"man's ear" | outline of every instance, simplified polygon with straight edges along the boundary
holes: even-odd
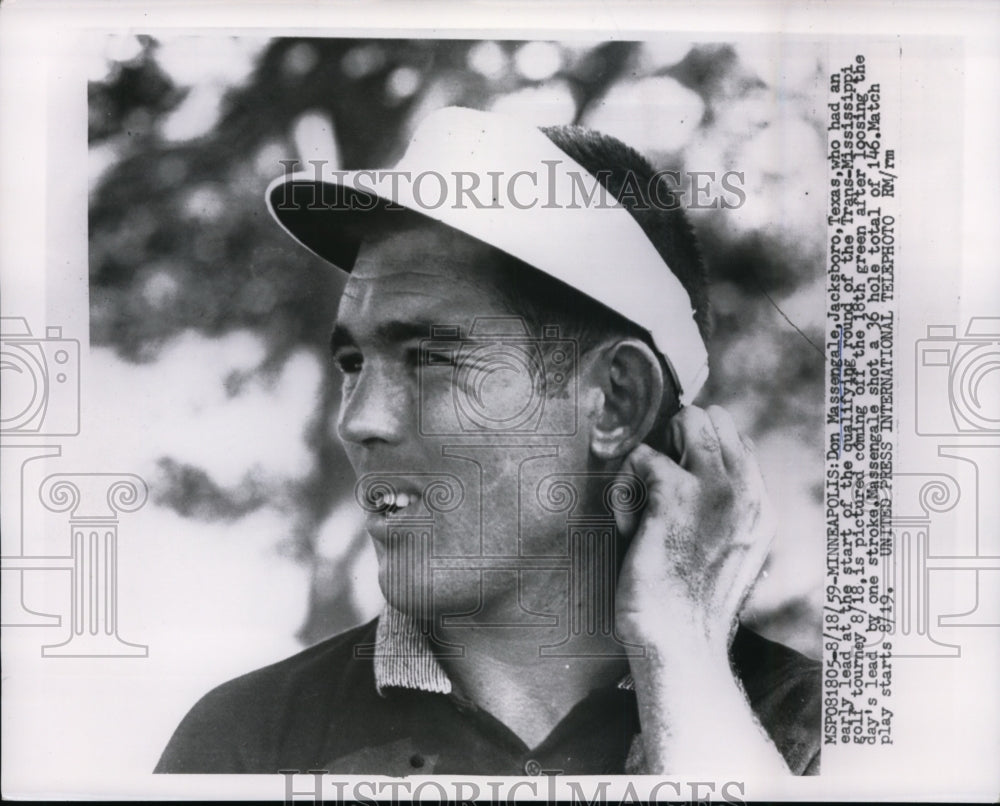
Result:
[[[601,408],[591,427],[590,449],[601,460],[622,459],[644,440],[656,422],[664,390],[664,377],[660,362],[650,347],[638,339],[629,338],[616,342],[605,350],[594,368],[596,374],[594,380],[600,386],[603,397]]]

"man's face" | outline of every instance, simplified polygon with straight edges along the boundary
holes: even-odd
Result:
[[[412,596],[427,597],[432,587],[436,614],[495,608],[500,612],[517,602],[517,578],[510,572],[483,572],[481,557],[567,556],[566,511],[554,512],[539,504],[538,487],[550,474],[586,471],[590,460],[585,416],[579,411],[574,376],[566,379],[565,389],[530,403],[536,378],[530,377],[522,358],[542,355],[532,349],[537,333],[520,339],[509,351],[496,341],[484,351],[446,348],[466,344],[475,319],[511,316],[494,288],[502,279],[502,256],[496,250],[451,229],[430,223],[364,243],[339,307],[333,342],[334,356],[344,375],[338,431],[359,480],[383,480],[391,494],[375,499],[391,506],[367,515],[366,527],[376,543],[382,590],[393,605],[412,610]],[[552,569],[521,574],[521,582],[537,605],[565,598],[553,581],[566,576]],[[430,341],[433,326],[458,326],[457,336]],[[455,497],[436,499],[434,481],[443,480]],[[412,536],[405,547],[388,533],[395,527]],[[399,571],[409,593],[403,593],[386,576]],[[433,530],[414,528],[413,519],[433,518]],[[467,415],[477,406],[489,415],[486,422]],[[539,406],[545,407],[542,420],[524,418]],[[428,555],[438,570],[425,567]]]

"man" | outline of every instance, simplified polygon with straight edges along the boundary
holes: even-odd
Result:
[[[616,140],[575,128],[529,129],[496,115],[453,107],[423,120],[395,172],[284,176],[268,190],[272,214],[298,241],[349,273],[330,346],[344,379],[337,431],[355,471],[387,605],[379,619],[209,692],[184,719],[161,758],[159,772],[270,772],[300,770],[377,774],[698,773],[737,775],[819,771],[819,665],[738,625],[738,613],[766,558],[773,526],[757,462],[725,410],[690,405],[706,377],[707,304],[703,271],[691,230],[663,182],[640,156]]]

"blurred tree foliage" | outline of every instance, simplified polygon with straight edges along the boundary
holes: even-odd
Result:
[[[724,128],[729,146],[743,144],[768,128],[767,114],[735,119],[728,112],[767,97],[768,84],[741,61],[733,47],[698,45],[664,56],[633,42],[551,45],[528,52],[522,42],[404,40],[278,39],[260,43],[246,76],[228,80],[201,115],[209,125],[190,136],[170,135],[171,119],[183,113],[197,118],[198,82],[178,80],[162,63],[164,43],[140,36],[137,50],[126,58],[109,60],[107,74],[89,84],[89,136],[92,153],[104,160],[89,199],[91,343],[111,347],[129,362],[155,361],[160,346],[189,328],[211,338],[235,329],[250,329],[265,338],[268,353],[256,372],[275,375],[295,350],[312,351],[327,368],[326,344],[341,282],[326,264],[292,243],[269,218],[263,202],[266,184],[284,171],[280,160],[305,159],[296,148],[296,129],[308,115],[331,121],[341,168],[388,166],[401,152],[416,119],[432,108],[450,104],[487,108],[502,98],[553,88],[570,107],[562,122],[587,122],[616,91],[648,80],[669,80],[702,101],[694,139],[717,140]],[[733,229],[719,210],[709,210],[695,220],[711,270],[720,284],[714,300],[718,318],[710,396],[721,401],[751,401],[755,437],[774,427],[796,430],[818,446],[823,362],[811,344],[822,340],[822,300],[814,316],[798,316],[802,336],[777,312],[777,305],[823,275],[823,256],[816,244],[770,226]],[[305,438],[315,458],[308,476],[293,483],[294,543],[303,560],[316,564],[315,539],[321,524],[354,485],[348,466],[329,429],[337,404],[337,378],[328,371]],[[235,519],[267,501],[267,491],[220,490],[202,470],[165,457],[161,463],[166,485],[159,501],[189,516]],[[301,636],[309,642],[353,621],[342,587],[330,589],[331,569],[316,568],[313,613]],[[671,146],[648,155],[661,166],[683,168],[694,152]],[[806,95],[794,100],[808,124],[812,113]],[[225,379],[230,394],[238,395],[245,376]],[[726,160],[739,161],[741,151],[719,150]],[[761,350],[768,352],[768,373],[761,373]]]

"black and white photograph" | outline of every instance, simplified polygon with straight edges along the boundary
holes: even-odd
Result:
[[[840,37],[832,24],[770,31],[751,23],[695,31],[691,8],[680,24],[622,3],[626,27],[488,22],[458,12],[447,31],[399,6],[384,6],[378,24],[351,22],[188,11],[83,23],[77,3],[58,22],[31,3],[0,18],[5,47],[2,111],[20,108],[42,136],[3,116],[25,151],[3,146],[2,384],[4,796],[243,798],[298,800],[572,798],[600,803],[987,797],[998,777],[995,679],[1000,617],[1000,556],[991,491],[1000,478],[1000,311],[989,220],[997,202],[969,189],[970,154],[996,176],[996,116],[983,85],[997,87],[999,15],[974,4],[932,36],[909,14],[873,18],[871,31]],[[22,85],[8,77],[35,50],[46,67]]]

